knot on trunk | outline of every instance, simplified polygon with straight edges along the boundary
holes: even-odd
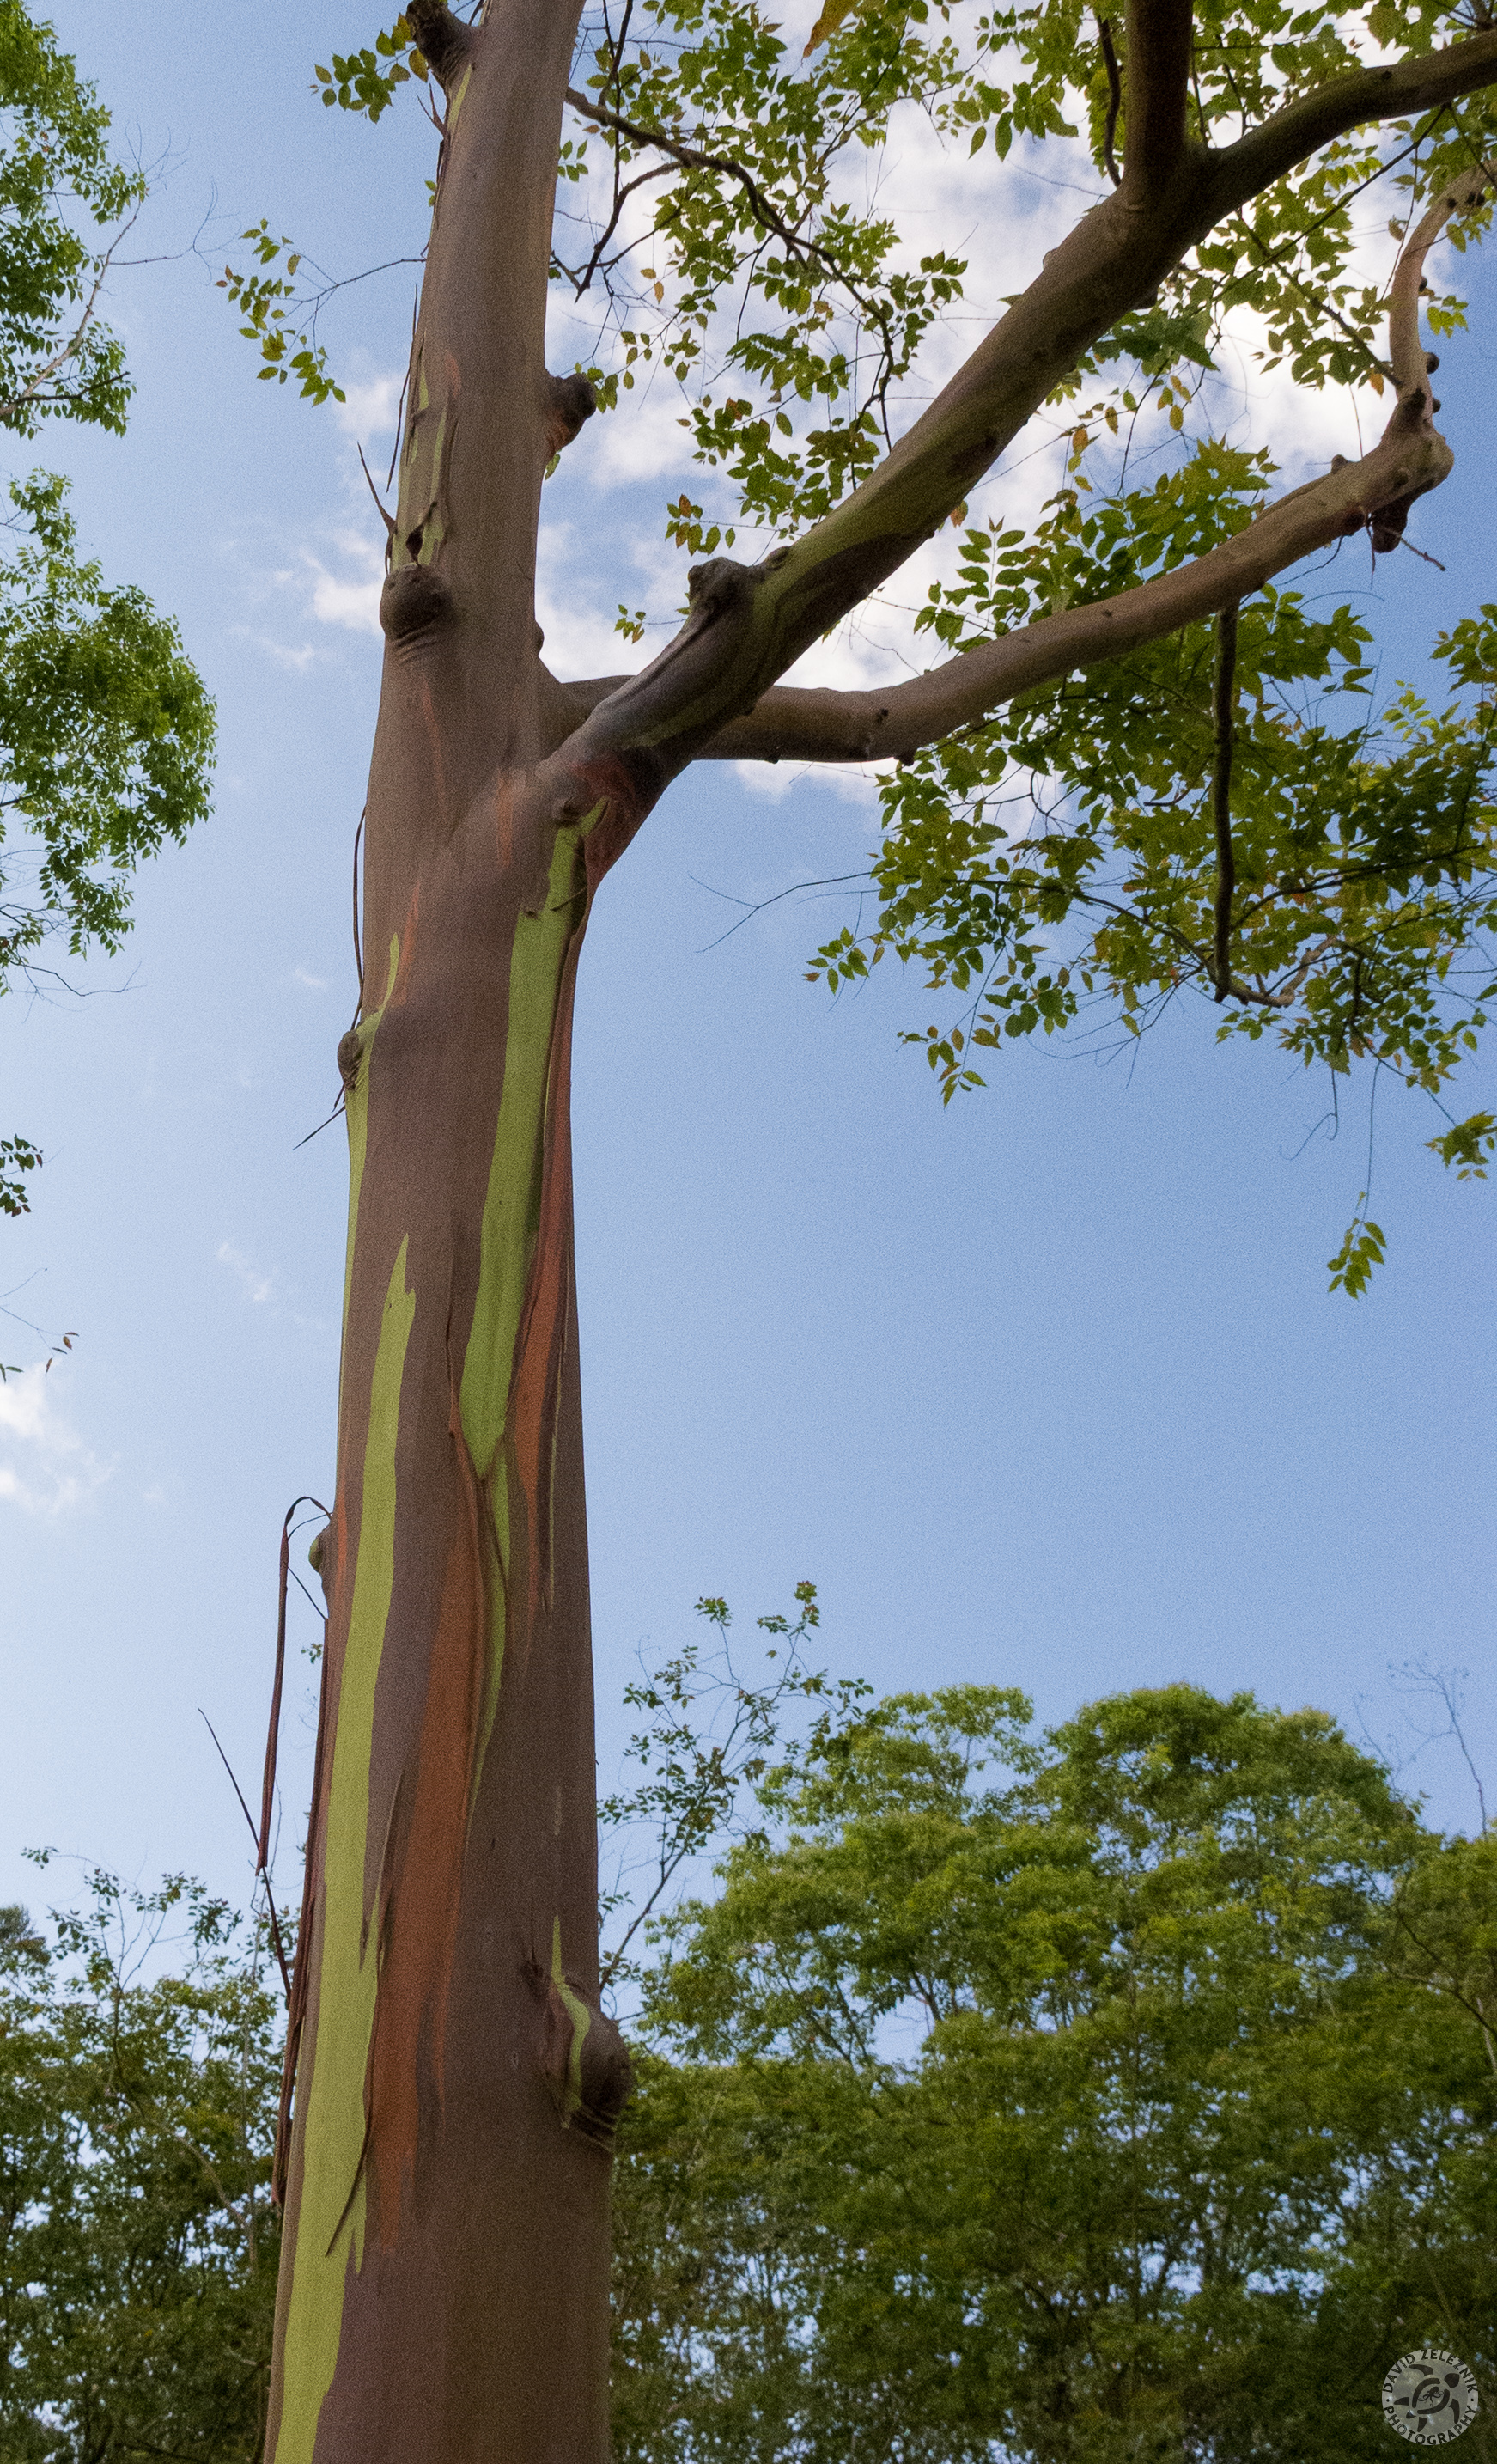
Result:
[[[1410,510],[1425,488],[1420,487],[1382,506],[1374,509],[1370,517],[1372,545],[1375,554],[1389,554],[1400,544]]]
[[[363,1046],[361,1031],[357,1027],[352,1027],[340,1038],[336,1049],[336,1062],[341,1082],[346,1092],[353,1090],[357,1083]]]
[[[324,1545],[333,1529],[330,1522],[315,1534],[307,1551],[308,1563],[319,1580],[329,1613],[332,1609],[332,1588],[333,1569],[330,1551],[326,1551]]]
[[[690,568],[687,577],[689,612],[693,629],[746,612],[759,581],[754,571],[732,559],[715,558],[701,565]]]
[[[619,2030],[571,1975],[549,1975],[536,1968],[532,1978],[542,1997],[539,2065],[564,2128],[575,2128],[583,2137],[611,2156],[618,2121],[634,2088],[632,2066]]]
[[[448,88],[472,52],[475,37],[472,30],[454,16],[445,0],[409,0],[404,13],[423,57],[445,89]]]
[[[380,624],[391,646],[407,652],[423,649],[453,615],[454,604],[449,586],[431,567],[413,563],[398,566],[389,573],[382,586],[380,608]]]
[[[579,371],[566,377],[547,376],[546,446],[548,456],[558,453],[575,439],[583,425],[597,409],[597,396],[590,380]]]

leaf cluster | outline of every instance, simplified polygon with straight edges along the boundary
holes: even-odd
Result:
[[[64,416],[122,431],[130,390],[121,345],[91,311],[102,261],[78,228],[80,218],[105,227],[131,213],[146,193],[143,175],[114,163],[108,148],[109,116],[46,25],[35,21],[23,0],[0,0],[0,423],[18,436],[30,436],[46,416]]]
[[[1269,586],[1239,612],[1230,802],[1235,880],[1229,919],[1230,986],[1218,983],[1214,934],[1221,877],[1216,824],[1215,627],[1202,624],[1018,698],[988,721],[922,753],[883,782],[884,835],[871,868],[879,909],[871,930],[845,929],[818,950],[811,971],[833,988],[862,977],[888,949],[964,1000],[964,1024],[920,1036],[945,1098],[984,1083],[974,1058],[1016,1037],[1110,1022],[1136,1036],[1178,997],[1193,993],[1218,1007],[1217,1036],[1271,1037],[1301,1063],[1343,1076],[1360,1060],[1438,1100],[1478,1042],[1497,982],[1489,939],[1497,920],[1497,606],[1464,619],[1435,645],[1450,689],[1438,703],[1404,686],[1377,707],[1367,627],[1345,604],[1322,615],[1299,590]],[[1068,485],[1031,532],[991,522],[965,533],[954,581],[933,583],[916,624],[958,652],[1070,606],[1093,604],[1195,556],[1248,520],[1270,473],[1266,459],[1208,442],[1151,485],[1097,495]],[[1446,1160],[1479,1169],[1482,1114],[1434,1144]],[[1373,1260],[1363,1226],[1342,1280],[1355,1294]]]
[[[39,473],[10,487],[16,544],[0,568],[0,986],[11,967],[27,968],[49,933],[59,933],[74,955],[95,944],[115,952],[128,927],[133,869],[168,840],[179,843],[207,809],[213,745],[212,705],[183,649],[176,624],[158,615],[138,587],[106,585],[98,562],[79,560],[64,479]]]

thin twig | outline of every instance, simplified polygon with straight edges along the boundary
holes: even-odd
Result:
[[[397,527],[396,521],[385,507],[370,473],[360,445],[357,448],[361,467],[371,495],[386,529],[387,539],[394,537]]]
[[[282,1978],[288,2012],[291,2008],[293,1985],[290,1967],[286,1956],[269,1875],[257,1866],[257,1878],[264,1881],[272,1946]],[[206,1711],[200,1711],[231,1783],[251,1834],[255,1837],[255,1827],[243,1793],[220,1741]]]
[[[633,121],[568,87],[565,99],[581,116],[613,130],[633,143],[662,151],[685,167],[713,171],[738,182],[762,228],[775,235],[793,253],[818,259],[835,277],[854,289],[845,273],[829,251],[796,232],[775,210],[747,168],[730,156],[706,153],[666,134]]]

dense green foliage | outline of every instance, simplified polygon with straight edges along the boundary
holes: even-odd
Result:
[[[269,1963],[263,1939],[242,1940],[229,1911],[180,1879],[141,1895],[98,1873],[79,1911],[62,1913],[48,1936],[31,1929],[24,1909],[0,1910],[0,2450],[9,2464],[98,2464],[123,2456],[172,2455],[202,2464],[248,2464],[259,2450],[278,2237],[268,2193],[270,2144],[279,2088],[279,2013],[264,1976]],[[178,1972],[163,1972],[175,1943]]]
[[[1203,998],[1216,1034],[1264,1039],[1327,1073],[1332,1110],[1357,1064],[1433,1101],[1428,1146],[1464,1179],[1486,1176],[1497,1116],[1450,1110],[1459,1065],[1476,1050],[1493,995],[1495,606],[1472,609],[1438,641],[1432,678],[1416,689],[1382,682],[1376,646],[1349,604],[1312,620],[1299,590],[1269,587],[1246,610],[1231,812],[1237,847],[1228,992],[1213,960],[1218,853],[1210,811],[1212,642],[1206,626],[1032,693],[884,778],[874,906],[817,951],[811,970],[835,989],[892,950],[946,998],[943,1018],[905,1040],[925,1050],[944,1096],[982,1086],[986,1056],[1031,1033],[1139,1034],[1181,996]],[[871,471],[951,363],[942,326],[1002,313],[1002,162],[1087,196],[1127,157],[1130,68],[1121,18],[1103,28],[1073,0],[969,11],[952,0],[838,0],[770,22],[753,0],[651,0],[588,17],[563,150],[553,273],[601,335],[591,374],[608,409],[657,367],[682,385],[683,443],[706,474],[698,497],[671,483],[665,530],[686,551],[764,547],[813,523]],[[941,546],[915,619],[930,649],[954,654],[1060,608],[1094,603],[1211,548],[1261,507],[1275,466],[1245,434],[1244,361],[1314,389],[1387,388],[1385,284],[1410,219],[1445,180],[1497,151],[1497,99],[1487,90],[1426,115],[1342,135],[1225,220],[1077,365]],[[1196,11],[1190,134],[1221,147],[1369,57],[1424,54],[1487,20],[1409,0],[1292,11],[1277,0],[1212,0]],[[252,233],[261,270],[226,276],[270,375],[294,374],[316,400],[333,389],[315,321],[325,293],[263,224]],[[404,16],[366,47],[315,68],[321,99],[379,121],[406,84],[440,107]],[[946,178],[970,164],[948,243],[913,249],[881,198],[880,165],[935,140]],[[1334,1286],[1359,1292],[1384,1245],[1362,1201],[1334,1267]],[[1032,520],[1018,465],[1049,446],[1059,484]],[[1436,337],[1461,333],[1464,298],[1438,276],[1425,314]],[[1450,230],[1459,252],[1490,230],[1490,201]],[[639,640],[647,613],[619,608],[619,629]],[[1348,551],[1337,583],[1361,590]]]
[[[31,435],[41,419],[62,415],[122,432],[130,390],[121,345],[94,312],[103,262],[76,227],[83,216],[104,228],[134,212],[147,192],[141,173],[114,163],[108,148],[109,118],[46,24],[33,18],[24,0],[0,0],[0,422],[14,434]]]
[[[606,1968],[624,1997],[639,2079],[616,2167],[615,2399],[618,2464],[843,2464],[893,2457],[958,2464],[1002,2451],[1033,2463],[1346,2464],[1390,2453],[1377,2395],[1387,2363],[1423,2338],[1456,2346],[1496,2398],[1497,1844],[1439,1837],[1320,1713],[1283,1714],[1183,1686],[1109,1698],[1035,1743],[1022,1696],[987,1686],[873,1701],[806,1666],[815,1594],[802,1585],[797,1620],[770,1619],[766,1683],[730,1654],[725,1604],[703,1602],[715,1636],[649,1670],[635,1688],[637,1781],[602,1809],[622,1870],[607,1900]],[[274,2301],[275,2221],[267,2195],[282,2026],[264,1939],[180,1880],[141,1896],[97,1875],[81,1909],[34,1933],[19,1909],[0,1913],[0,2454],[23,2464],[82,2464],[158,2453],[225,2464],[255,2456]],[[672,1891],[711,1839],[727,1845],[715,1897],[670,1909]],[[653,1908],[647,1958],[632,1918]],[[170,1974],[171,1925],[187,1956]]]
[[[1344,2459],[1387,2454],[1378,2385],[1392,2359],[1425,2337],[1459,2347],[1493,2398],[1497,2083],[1480,2006],[1493,2013],[1494,1868],[1488,1840],[1443,1845],[1320,1713],[1281,1714],[1182,1686],[1096,1704],[1034,1748],[1020,1696],[973,1686],[825,1719],[759,1789],[763,1829],[730,1850],[717,1899],[681,1913],[649,1999],[653,2055],[623,2135],[617,2284],[620,2458],[986,2458],[998,2452],[1048,2464],[1142,2457]]]
[[[38,472],[10,481],[9,553],[0,556],[0,993],[15,969],[30,973],[45,941],[56,935],[75,957],[97,945],[114,952],[128,927],[133,869],[169,839],[179,842],[206,810],[213,741],[212,708],[176,630],[137,588],[106,586],[98,563],[79,559],[63,479]],[[0,0],[0,429],[25,440],[50,416],[123,430],[130,389],[121,347],[96,312],[108,257],[78,230],[130,216],[146,193],[142,175],[115,164],[108,149],[109,117],[46,26],[33,20],[21,0]],[[30,1137],[0,1138],[0,1212],[23,1213],[39,1152]]]

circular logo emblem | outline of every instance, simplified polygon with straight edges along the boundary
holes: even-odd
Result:
[[[1386,2374],[1382,2388],[1382,2407],[1387,2423],[1403,2438],[1421,2445],[1444,2444],[1462,2435],[1478,2410],[1478,2390],[1470,2370],[1457,2356],[1440,2348],[1426,2347],[1401,2357]]]

